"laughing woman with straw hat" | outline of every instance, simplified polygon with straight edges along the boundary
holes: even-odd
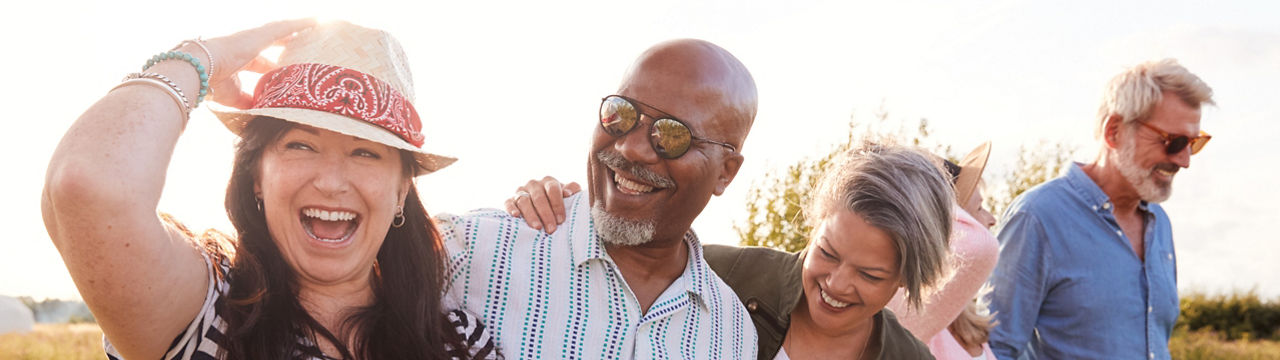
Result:
[[[362,359],[427,359],[496,357],[488,333],[468,314],[443,308],[441,298],[446,266],[437,233],[420,201],[412,179],[448,166],[454,159],[423,151],[420,120],[412,105],[413,89],[406,59],[396,40],[384,32],[342,23],[318,24],[304,20],[279,22],[219,38],[188,41],[147,61],[143,72],[132,74],[86,111],[66,133],[50,162],[42,202],[45,224],[82,295],[102,327],[109,358]],[[156,213],[167,166],[190,111],[208,99],[234,107],[214,111],[227,128],[240,137],[226,196],[226,210],[238,233],[233,239],[210,231],[200,237]],[[251,97],[240,92],[236,78],[241,71],[265,72]],[[257,56],[272,43],[285,44],[278,66]]]

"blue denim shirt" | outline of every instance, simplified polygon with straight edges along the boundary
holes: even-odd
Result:
[[[999,261],[992,277],[991,309],[998,323],[990,334],[990,346],[999,359],[1169,359],[1168,340],[1179,313],[1174,250],[1169,219],[1158,204],[1140,203],[1139,208],[1146,216],[1144,233],[1145,262],[1137,257],[1115,218],[1109,197],[1074,163],[1066,174],[1029,190],[1014,201],[1006,212],[997,237],[1000,243]]]

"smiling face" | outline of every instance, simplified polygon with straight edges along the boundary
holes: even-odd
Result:
[[[589,163],[589,186],[598,227],[607,242],[623,245],[639,245],[656,238],[669,238],[681,236],[705,206],[713,193],[719,194],[716,181],[720,178],[727,149],[703,143],[694,143],[689,151],[678,159],[662,159],[653,149],[649,140],[649,128],[654,119],[645,115],[636,129],[620,137],[613,137],[597,127],[593,140],[593,151]],[[623,89],[622,95],[652,101],[653,106],[676,114],[690,126],[692,132],[701,136],[715,137],[714,133],[698,126],[711,122],[711,115],[699,101],[689,101],[679,96],[655,96],[656,92],[637,87]]]
[[[1179,170],[1190,166],[1190,146],[1175,154],[1167,154],[1165,150],[1164,138],[1152,130],[1135,123],[1121,126],[1118,142],[1119,149],[1112,155],[1119,171],[1141,199],[1150,202],[1162,202],[1170,197],[1173,178]],[[1171,92],[1165,92],[1161,101],[1157,103],[1146,123],[1172,135],[1183,135],[1191,137],[1199,134],[1201,113],[1198,108],[1190,106]]]
[[[682,40],[658,45],[645,54],[624,80],[616,94],[647,104],[637,126],[627,133],[615,138],[596,124],[588,164],[588,188],[596,226],[605,242],[620,245],[640,245],[656,239],[679,240],[713,195],[721,194],[732,179],[741,163],[742,156],[721,146],[695,141],[680,158],[664,159],[653,149],[650,139],[654,118],[672,117],[686,123],[692,136],[740,146],[754,116],[755,96],[754,84],[740,63],[725,51],[708,43],[692,40]]]
[[[827,333],[847,333],[864,324],[888,304],[901,285],[899,254],[889,234],[867,223],[860,215],[848,210],[840,210],[823,220],[816,233],[819,237],[808,247],[802,270],[802,279],[805,304],[812,323]]]
[[[409,184],[401,162],[399,151],[381,144],[326,130],[297,125],[291,128],[263,150],[259,173],[254,188],[262,202],[269,233],[283,257],[295,271],[303,284],[331,284],[352,281],[367,281],[373,263],[398,209],[405,199]]]

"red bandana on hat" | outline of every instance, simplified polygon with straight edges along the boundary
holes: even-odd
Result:
[[[364,121],[390,131],[414,146],[421,147],[424,141],[419,116],[410,102],[401,94],[387,83],[367,74],[355,70],[337,66],[309,63],[301,63],[285,66],[264,74],[257,84],[253,108],[293,108],[323,111]]]

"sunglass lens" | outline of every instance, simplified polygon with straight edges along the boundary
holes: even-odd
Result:
[[[1191,154],[1195,154],[1199,152],[1207,143],[1210,138],[1206,136],[1202,136],[1197,138],[1190,143],[1191,150]]]
[[[1196,140],[1192,140],[1192,155],[1196,155],[1196,152],[1199,152],[1199,150],[1204,149],[1204,145],[1206,145],[1212,136],[1208,136],[1208,133],[1202,131],[1200,135],[1196,137]]]
[[[1189,137],[1183,136],[1177,136],[1169,140],[1166,150],[1167,154],[1175,154],[1181,152],[1187,146],[1190,141]]]
[[[601,125],[606,132],[612,136],[620,136],[627,133],[637,124],[639,119],[638,112],[635,106],[625,99],[616,96],[612,96],[604,99],[601,105],[599,113]]]
[[[671,119],[663,118],[654,122],[650,140],[655,151],[664,158],[671,159],[677,158],[683,155],[690,148],[692,137],[690,130],[683,124],[677,121]]]

